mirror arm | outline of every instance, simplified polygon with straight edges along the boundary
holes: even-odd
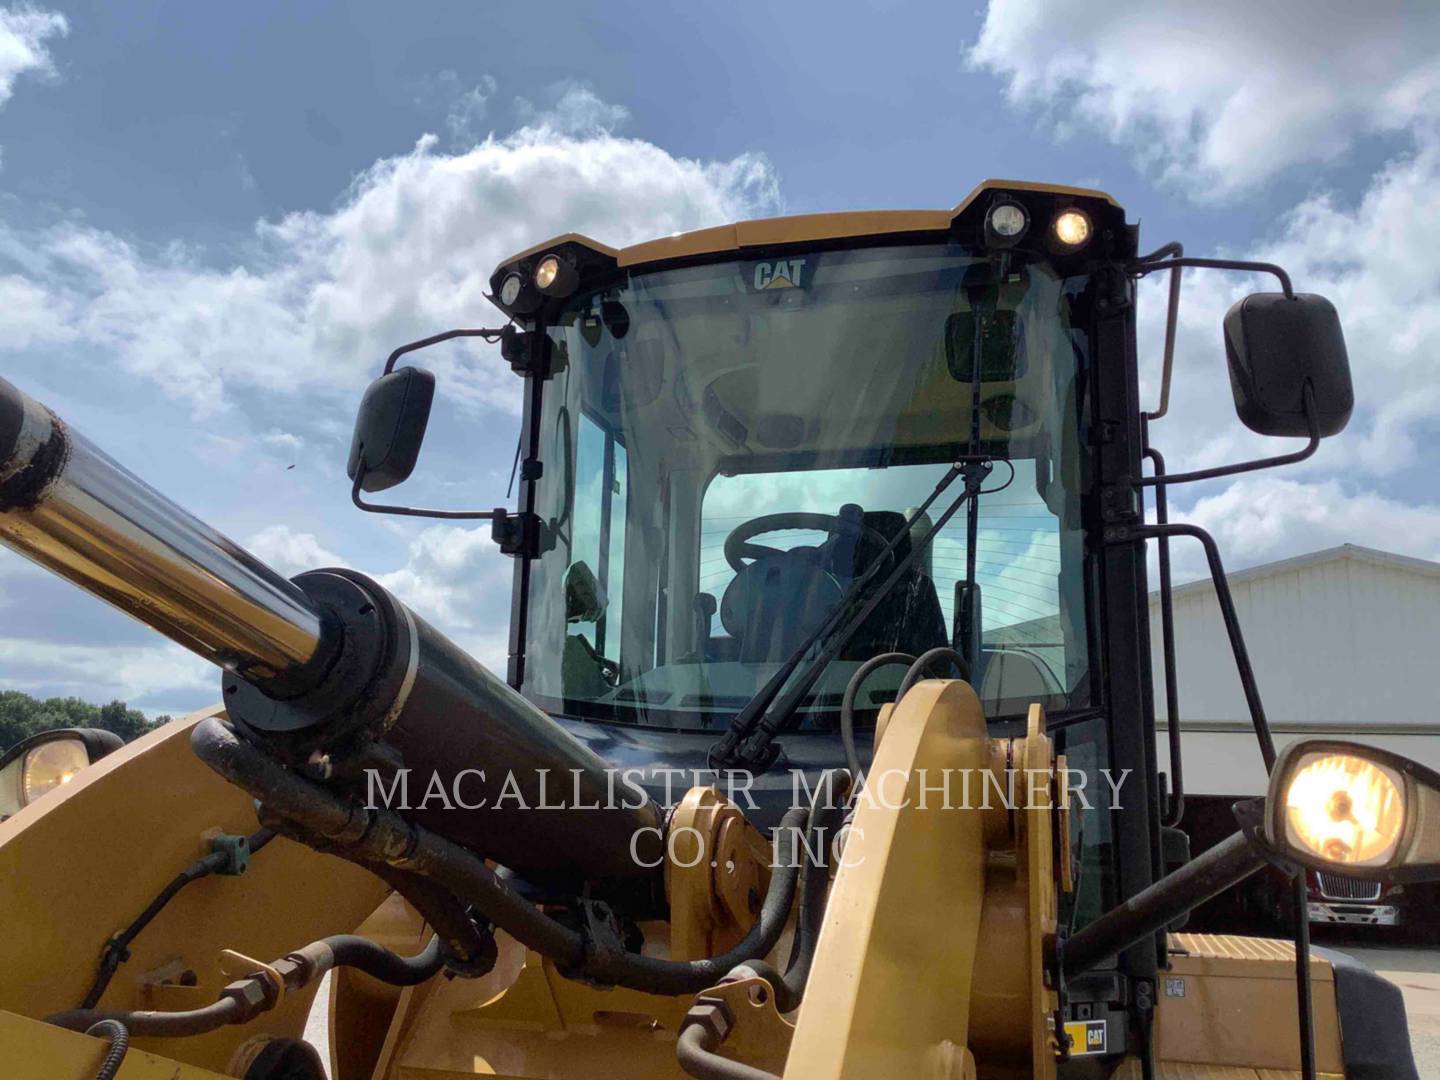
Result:
[[[1133,482],[1135,487],[1152,487],[1162,488],[1168,485],[1210,479],[1291,464],[1305,460],[1312,456],[1318,448],[1321,439],[1311,383],[1307,381],[1303,390],[1305,414],[1310,429],[1309,440],[1306,446],[1295,452],[1241,463],[1175,474],[1159,474],[1140,477]]]
[[[1146,420],[1158,420],[1168,413],[1181,288],[1181,270],[1185,267],[1243,270],[1273,274],[1279,280],[1284,296],[1294,299],[1294,292],[1288,273],[1278,265],[1266,263],[1183,257],[1183,246],[1178,242],[1171,242],[1133,262],[1128,268],[1128,272],[1138,278],[1152,272],[1169,269],[1170,277],[1159,405],[1155,411],[1142,414]]]
[[[397,347],[389,356],[384,367],[383,374],[391,374],[399,358],[404,355],[448,340],[465,337],[479,337],[490,343],[498,342],[504,333],[503,329],[455,329]]]
[[[351,495],[352,503],[358,508],[367,512],[442,519],[494,520],[507,518],[507,512],[500,508],[482,511],[456,511],[420,508],[395,505],[384,505],[365,502],[361,496],[361,488],[366,472],[362,459],[353,482]]]

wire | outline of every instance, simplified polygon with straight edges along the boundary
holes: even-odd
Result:
[[[230,861],[231,857],[227,851],[216,850],[182,870],[123,931],[109,939],[102,950],[99,970],[80,1007],[84,1009],[92,1009],[97,1005],[119,966],[130,958],[129,947],[134,940],[182,889],[191,883],[216,873]],[[258,853],[274,838],[275,832],[263,828],[246,838],[250,855]]]
[[[108,1038],[108,1047],[105,1057],[95,1075],[95,1080],[112,1080],[117,1074],[128,1052],[129,1044],[129,1032],[123,1023],[114,1019],[103,1019],[86,1029],[86,1035]]]

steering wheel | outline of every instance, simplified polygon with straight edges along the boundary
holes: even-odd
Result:
[[[738,573],[748,566],[742,559],[754,560],[785,554],[782,550],[750,542],[757,536],[774,531],[799,529],[821,531],[833,537],[843,536],[854,538],[863,537],[883,549],[890,539],[876,529],[857,520],[843,518],[834,514],[799,512],[781,512],[757,517],[743,523],[730,532],[724,542],[724,555],[730,566]]]

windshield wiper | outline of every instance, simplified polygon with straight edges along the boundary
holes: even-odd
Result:
[[[779,751],[772,741],[838,653],[916,562],[958,509],[976,495],[992,468],[991,459],[981,456],[965,456],[952,466],[927,498],[850,587],[824,622],[796,648],[772,677],[733,718],[725,735],[710,748],[709,756],[711,768],[753,767],[761,771],[773,763]],[[902,560],[837,635],[834,630],[901,541],[910,536],[917,521],[959,476],[965,477],[965,489]],[[811,649],[822,642],[826,643],[791,689],[781,697],[780,693]]]

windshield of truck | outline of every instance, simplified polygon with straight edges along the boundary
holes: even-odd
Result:
[[[867,658],[893,649],[915,654],[978,634],[980,663],[971,677],[990,717],[1013,716],[1039,700],[1051,711],[1090,705],[1077,428],[1078,371],[1088,355],[1085,336],[1071,325],[1070,308],[1085,279],[1058,277],[1045,262],[1000,262],[952,243],[795,252],[623,276],[609,288],[577,296],[549,331],[554,344],[555,374],[545,385],[539,426],[544,473],[536,488],[544,537],[530,577],[524,692],[552,713],[672,728],[721,728],[845,598],[852,583],[879,557],[893,565],[924,548],[828,667],[796,714],[802,730],[832,727],[848,677]],[[995,460],[978,507],[974,588],[967,584],[967,512],[964,507],[937,531],[934,525],[965,486],[954,482],[887,557],[885,549],[957,458],[980,453]],[[886,667],[870,679],[858,703],[871,711],[892,696],[904,669]],[[888,570],[864,584],[859,604],[890,575]],[[979,439],[972,438],[977,364]]]

